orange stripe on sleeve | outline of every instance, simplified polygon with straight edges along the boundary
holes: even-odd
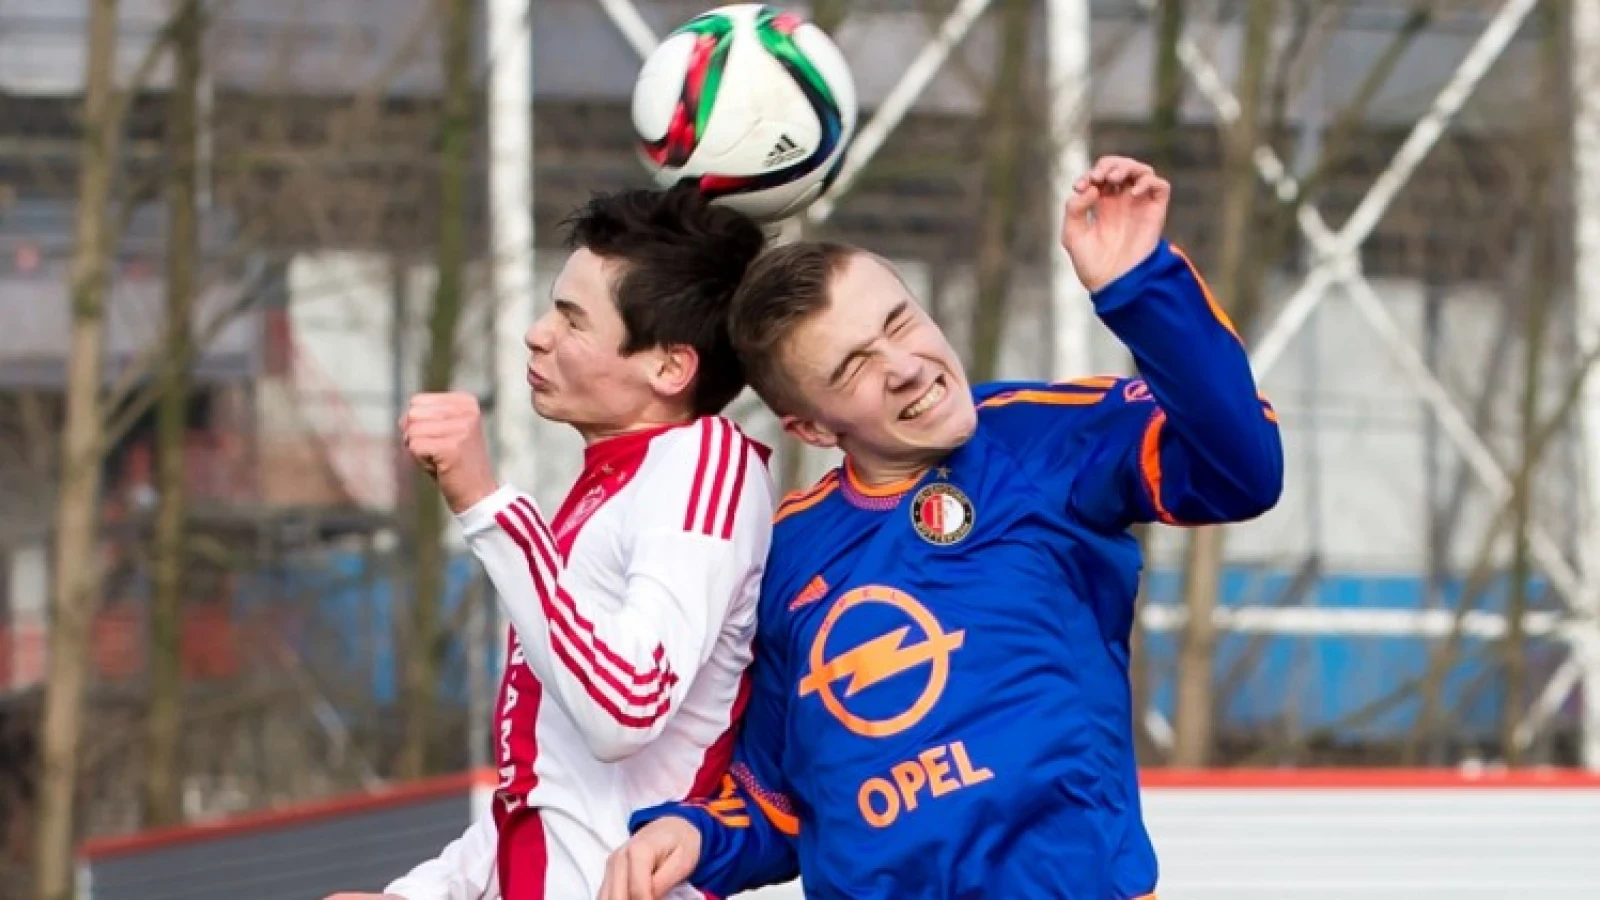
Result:
[[[779,505],[782,506],[803,501],[829,488],[837,479],[838,475],[837,471],[830,471],[815,483],[809,487],[789,492],[782,499]]]
[[[812,488],[789,495],[779,506],[773,517],[774,524],[790,516],[810,508],[822,502],[838,485],[837,475],[830,472],[824,479]]]
[[[1055,392],[1044,390],[1024,389],[995,395],[979,404],[981,408],[995,407],[1018,403],[1030,403],[1046,405],[1093,405],[1100,402],[1106,396],[1104,391],[1093,393],[1075,393]]]
[[[751,793],[757,805],[774,827],[787,836],[796,837],[799,833],[799,823],[798,818],[779,809],[759,793]]]
[[[1167,417],[1163,411],[1157,410],[1146,427],[1141,443],[1140,468],[1158,520],[1167,524],[1177,524],[1175,518],[1164,508],[1162,498],[1162,475],[1160,453],[1160,434]]]
[[[770,795],[756,780],[753,774],[741,764],[735,764],[728,775],[741,786],[775,828],[792,838],[799,834],[799,821],[797,816],[783,807],[788,806],[787,799],[779,795]]]
[[[1057,383],[1061,385],[1107,390],[1115,386],[1119,380],[1119,376],[1092,376],[1072,379]]]
[[[1265,395],[1258,393],[1258,399],[1262,406],[1264,415],[1267,420],[1276,424],[1280,421],[1274,407]]]
[[[1235,327],[1226,313],[1216,300],[1208,284],[1188,256],[1175,245],[1169,245],[1174,253],[1184,262],[1199,285],[1210,310],[1219,323],[1237,340],[1241,340]]]
[[[751,821],[748,815],[731,814],[726,812],[708,808],[706,812],[723,825],[730,828],[750,828]]]
[[[719,795],[713,799],[689,800],[686,805],[702,809],[723,825],[732,828],[750,828],[750,822],[745,801],[737,795],[736,785],[731,775],[725,773],[722,778]]]

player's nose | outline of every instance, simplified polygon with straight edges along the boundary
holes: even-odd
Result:
[[[549,353],[552,345],[554,330],[551,319],[554,313],[546,313],[535,321],[528,329],[524,337],[524,343],[530,353],[535,354]]]
[[[889,389],[893,391],[902,391],[916,386],[925,380],[924,376],[925,364],[919,357],[912,353],[896,348],[891,348],[885,352],[885,370]]]

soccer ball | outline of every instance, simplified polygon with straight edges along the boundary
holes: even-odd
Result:
[[[633,91],[631,114],[643,161],[662,187],[692,179],[706,196],[764,222],[795,215],[821,196],[839,173],[858,117],[854,78],[838,48],[822,30],[793,13],[758,3],[718,7],[693,19],[668,35],[644,62]]]

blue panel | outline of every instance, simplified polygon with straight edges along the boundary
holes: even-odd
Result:
[[[1296,733],[1325,729],[1339,739],[1393,738],[1410,732],[1421,709],[1415,691],[1436,649],[1421,638],[1349,636],[1285,637],[1229,634],[1220,636],[1216,664],[1223,727],[1252,731],[1286,726]],[[1498,647],[1490,642],[1463,638],[1443,684],[1443,724],[1453,735],[1487,737],[1497,733],[1504,686],[1499,677]],[[1324,575],[1303,597],[1287,598],[1287,602],[1323,608],[1422,609],[1428,586],[1421,576]],[[1293,578],[1290,573],[1233,569],[1223,573],[1222,602],[1225,606],[1276,605]],[[1152,675],[1152,700],[1167,716],[1173,714],[1177,634],[1148,634],[1144,660]],[[1529,681],[1538,684],[1565,656],[1564,648],[1544,639],[1528,642]],[[1181,574],[1159,570],[1149,574],[1149,602],[1170,606],[1181,601]],[[1482,592],[1473,608],[1496,611],[1504,609],[1508,587],[1503,579]],[[1545,582],[1534,580],[1529,591],[1534,609],[1552,609]],[[1463,592],[1460,580],[1441,585],[1442,608],[1453,609]]]

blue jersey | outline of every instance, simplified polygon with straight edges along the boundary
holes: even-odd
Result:
[[[1251,518],[1274,505],[1282,487],[1282,451],[1273,410],[1258,396],[1245,350],[1182,253],[1164,244],[1149,259],[1092,298],[1099,317],[1131,350],[1142,377],[1089,379],[1065,384],[995,384],[977,388],[978,426],[972,439],[914,482],[872,490],[856,482],[848,464],[780,505],[762,598],[752,690],[735,762],[718,796],[640,811],[633,827],[669,813],[692,821],[704,840],[693,884],[720,896],[802,875],[808,898],[899,898],[1011,897],[1133,900],[1156,890],[1157,861],[1142,821],[1132,731],[1129,643],[1141,559],[1128,527],[1139,522],[1213,523]]]

